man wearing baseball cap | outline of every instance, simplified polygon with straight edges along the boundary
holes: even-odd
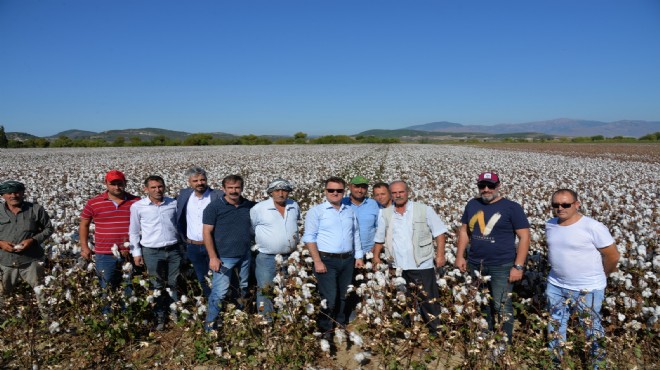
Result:
[[[18,181],[11,180],[0,183],[0,194],[5,202],[0,207],[0,307],[3,299],[11,294],[18,281],[19,276],[33,288],[43,283],[44,275],[44,269],[41,263],[44,259],[44,250],[41,244],[54,232],[49,216],[41,205],[25,201],[25,185]],[[44,303],[43,293],[39,291],[34,291],[43,317],[47,316]]]
[[[379,204],[374,199],[367,197],[369,180],[362,176],[355,176],[350,180],[349,185],[350,195],[342,199],[342,204],[352,208],[357,218],[360,231],[361,245],[364,254],[371,251],[374,245],[374,238],[376,230],[379,211]]]
[[[89,260],[95,253],[96,271],[102,288],[118,288],[121,282],[122,270],[122,262],[130,261],[129,249],[127,244],[129,241],[128,230],[130,222],[130,207],[141,198],[125,192],[126,179],[123,173],[117,170],[112,170],[107,172],[104,178],[104,184],[106,191],[88,200],[80,215],[79,233],[82,257]],[[95,225],[93,236],[93,243],[90,242],[90,225],[93,221]],[[109,306],[105,305],[103,309],[103,313],[109,313]]]
[[[530,243],[529,223],[520,204],[502,197],[500,176],[496,172],[489,171],[479,174],[476,185],[480,194],[467,203],[461,220],[462,224],[459,233],[455,265],[463,272],[468,271],[474,276],[491,276],[490,280],[482,283],[490,295],[489,304],[482,307],[482,311],[486,317],[490,331],[494,329],[495,320],[497,317],[507,336],[508,343],[511,343],[514,321],[511,295],[513,283],[521,280]],[[469,243],[470,245],[467,261],[464,256]],[[516,246],[516,236],[519,242]]]

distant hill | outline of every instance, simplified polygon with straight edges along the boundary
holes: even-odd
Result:
[[[36,138],[38,137],[27,133],[19,132],[6,132],[7,139],[10,140],[14,140],[23,141],[29,139]]]
[[[605,122],[589,120],[582,120],[563,118],[558,119],[512,124],[480,125],[465,125],[448,122],[433,122],[421,125],[410,126],[402,129],[410,129],[434,132],[457,132],[495,134],[501,134],[527,132],[536,132],[549,135],[562,136],[587,136],[602,135],[606,137],[625,136],[636,138],[650,133],[660,131],[660,121],[626,120],[611,122]]]
[[[69,130],[63,131],[54,135],[45,138],[54,139],[55,139],[62,136],[65,136],[71,139],[86,138],[90,137],[93,135],[98,134],[95,132],[82,130],[73,129]]]
[[[405,140],[406,138],[414,140],[422,139],[441,140],[479,139],[495,139],[502,140],[507,138],[550,139],[554,136],[535,132],[520,132],[514,133],[496,134],[473,132],[455,132],[433,131],[427,131],[406,129],[390,130],[383,130],[377,129],[362,132],[354,136],[373,136],[383,138],[400,138]]]

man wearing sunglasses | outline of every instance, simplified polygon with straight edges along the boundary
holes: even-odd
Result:
[[[490,276],[490,280],[481,282],[488,291],[491,298],[488,305],[484,305],[482,309],[491,331],[495,328],[495,317],[499,318],[507,337],[508,343],[511,343],[514,321],[511,295],[513,283],[521,280],[530,243],[529,223],[520,204],[502,197],[500,192],[501,186],[499,175],[493,172],[482,172],[478,178],[477,185],[479,196],[469,201],[466,206],[461,220],[462,224],[459,233],[455,265],[463,272],[468,271],[474,276]],[[465,255],[468,244],[470,245],[467,261]],[[516,236],[519,240],[516,247]]]
[[[338,177],[330,177],[325,182],[325,202],[315,206],[308,211],[305,221],[305,231],[302,239],[309,251],[314,263],[314,274],[318,282],[317,287],[323,301],[321,305],[321,312],[318,316],[317,324],[325,339],[330,339],[335,321],[341,328],[347,324],[350,313],[346,303],[346,297],[348,286],[352,281],[354,267],[361,268],[363,264],[363,254],[357,218],[352,207],[342,204],[342,200],[346,185],[345,181]]]
[[[549,347],[555,362],[560,363],[562,354],[562,344],[566,339],[567,323],[573,312],[578,310],[580,323],[585,327],[587,338],[592,341],[591,348],[592,361],[595,366],[603,366],[605,352],[600,348],[598,339],[605,335],[600,318],[600,311],[606,285],[606,276],[615,271],[620,256],[613,238],[605,225],[589,217],[582,215],[578,210],[580,203],[576,192],[568,189],[559,189],[551,197],[551,206],[556,217],[549,220],[546,224],[546,233],[549,261],[552,266],[547,281],[547,288],[546,292],[551,319],[548,324]]]

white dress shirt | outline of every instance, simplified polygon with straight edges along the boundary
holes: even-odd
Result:
[[[160,248],[172,245],[178,243],[178,236],[176,220],[176,202],[173,198],[165,197],[162,203],[158,205],[154,203],[147,197],[142,199],[131,206],[130,213],[129,237],[131,253],[134,256],[141,256],[142,252],[140,246],[147,248]]]
[[[191,194],[187,202],[186,209],[186,223],[187,227],[186,234],[188,238],[194,241],[203,241],[203,224],[202,220],[203,216],[203,212],[206,207],[210,203],[211,199],[210,200],[211,189],[207,188],[202,197],[198,197],[194,191]]]

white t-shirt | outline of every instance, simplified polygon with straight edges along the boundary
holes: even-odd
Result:
[[[546,223],[546,235],[548,247],[549,260],[551,268],[548,278],[548,282],[559,287],[574,290],[585,290],[604,289],[606,285],[606,277],[603,267],[601,253],[597,250],[614,244],[614,240],[606,226],[599,222],[586,216],[582,216],[576,223],[566,226],[557,225],[558,218],[553,218]]]

